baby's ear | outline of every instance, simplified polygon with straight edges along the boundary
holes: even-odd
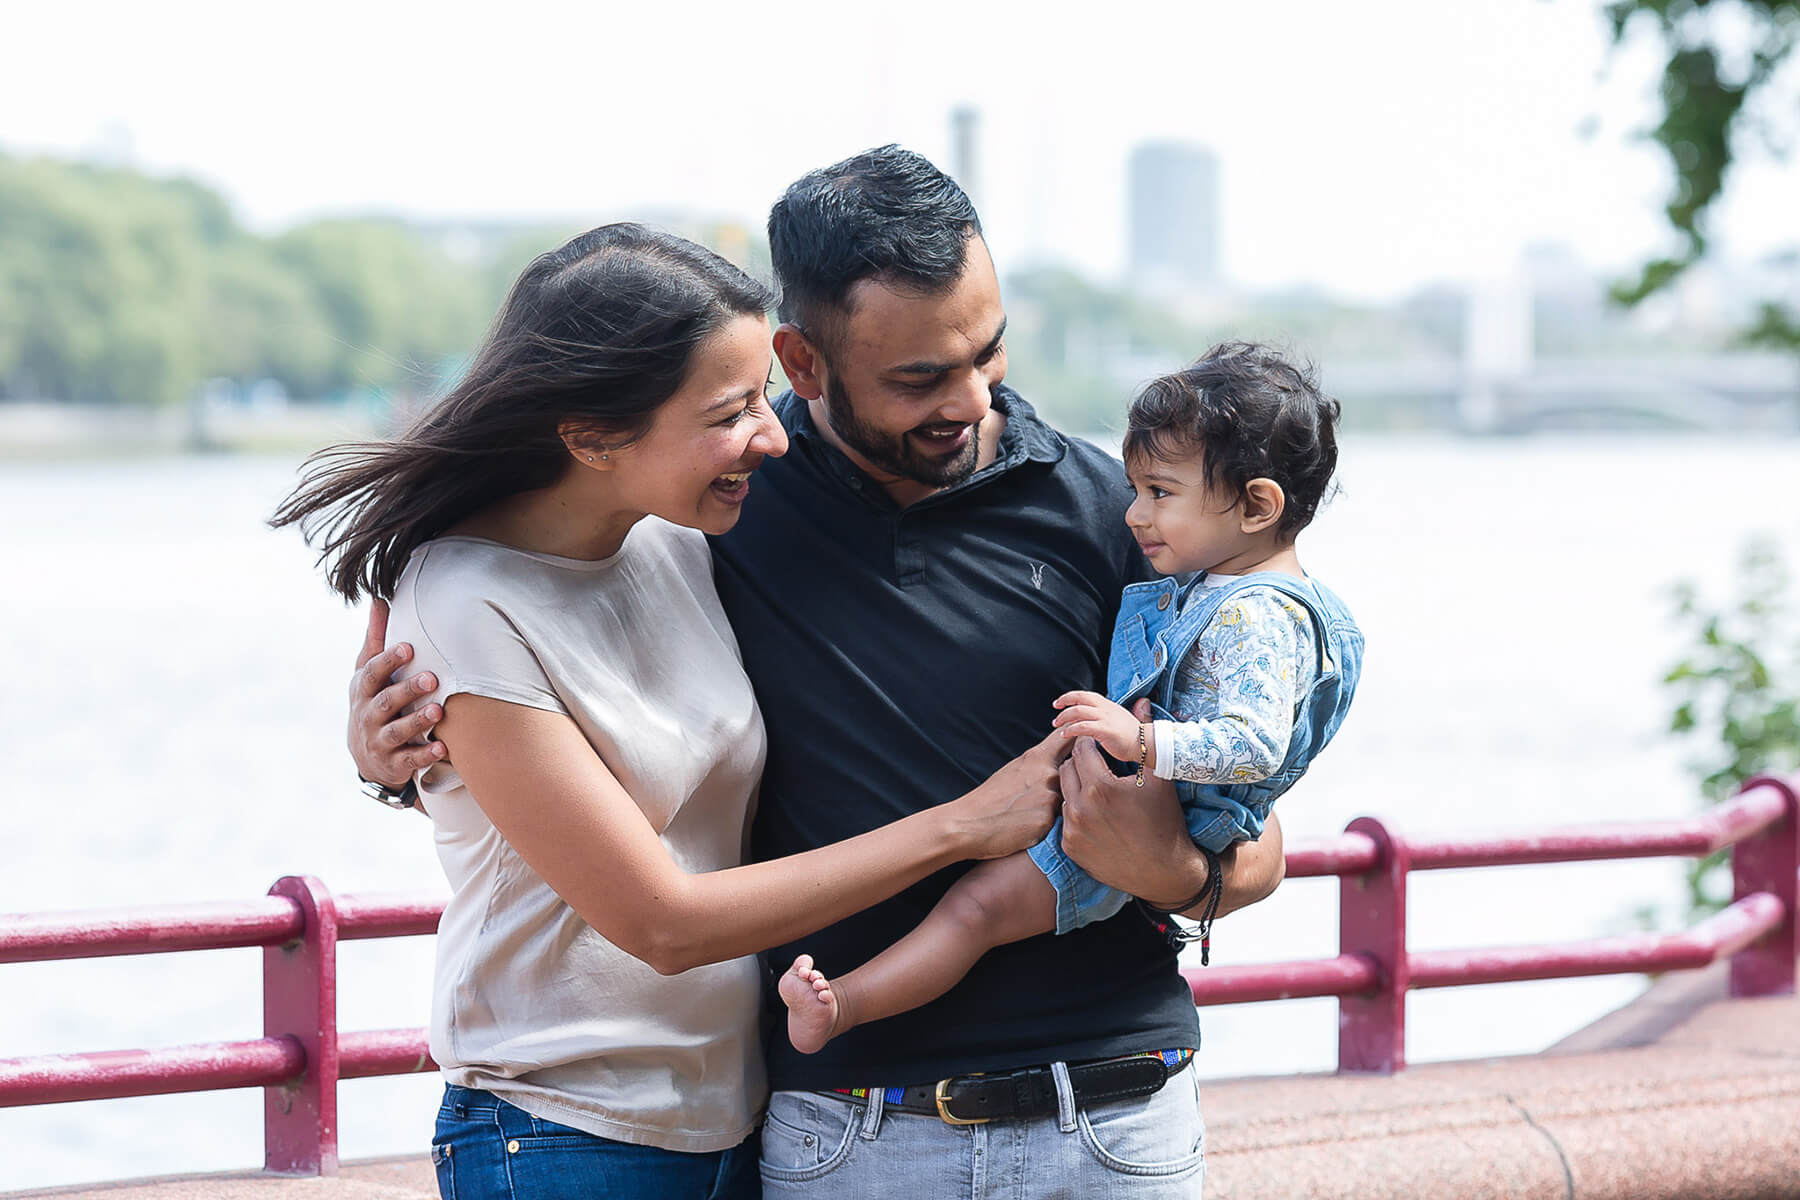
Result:
[[[1146,696],[1133,703],[1131,711],[1133,716],[1141,723],[1153,721],[1153,716],[1151,702]]]
[[[1241,531],[1246,534],[1259,533],[1278,524],[1285,509],[1285,493],[1279,484],[1272,479],[1260,477],[1251,480],[1245,485],[1242,502]]]

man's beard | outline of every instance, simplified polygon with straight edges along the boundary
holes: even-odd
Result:
[[[877,470],[932,487],[949,487],[961,482],[973,474],[979,459],[979,428],[971,427],[967,445],[950,456],[932,456],[919,453],[905,434],[888,435],[856,417],[847,389],[833,378],[822,391],[832,428],[843,442]]]

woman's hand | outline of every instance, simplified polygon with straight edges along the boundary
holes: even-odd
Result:
[[[359,653],[350,686],[347,746],[360,776],[398,789],[414,772],[444,757],[445,747],[441,741],[419,742],[425,733],[443,718],[442,707],[434,703],[403,715],[406,706],[437,687],[435,676],[427,671],[390,685],[390,678],[412,658],[412,647],[405,642],[383,650],[389,611],[387,603],[378,600],[372,605],[364,643]]]
[[[967,858],[997,858],[1028,848],[1041,840],[1053,824],[1061,803],[1059,767],[1068,756],[1072,744],[1055,731],[995,772],[988,780],[947,806],[957,818],[957,836],[965,844]]]
[[[1154,762],[1154,756],[1147,754],[1148,741],[1140,742],[1140,736],[1148,740],[1152,731],[1131,712],[1100,694],[1089,691],[1071,691],[1059,697],[1052,706],[1060,711],[1053,723],[1063,738],[1091,737],[1115,759],[1123,763]]]

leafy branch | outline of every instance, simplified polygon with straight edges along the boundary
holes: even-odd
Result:
[[[1800,0],[1614,0],[1604,6],[1616,49],[1634,26],[1650,25],[1666,53],[1659,86],[1661,118],[1646,136],[1663,150],[1674,172],[1673,189],[1663,211],[1679,242],[1674,254],[1645,263],[1634,279],[1614,285],[1613,297],[1622,304],[1633,305],[1670,286],[1705,255],[1708,244],[1706,216],[1723,193],[1743,130],[1759,128],[1756,101],[1769,95],[1769,89],[1800,40]],[[1768,302],[1748,336],[1756,344],[1800,350],[1800,315],[1781,302]],[[1762,127],[1763,141],[1775,156],[1786,157],[1779,134]],[[1793,105],[1778,102],[1765,107],[1791,123]]]
[[[1722,610],[1709,609],[1691,581],[1678,585],[1675,595],[1678,621],[1692,633],[1689,648],[1664,678],[1676,701],[1669,730],[1702,750],[1690,766],[1708,803],[1723,802],[1754,774],[1800,770],[1800,635],[1796,635],[1786,567],[1772,542],[1757,539],[1743,553],[1736,601]],[[1695,910],[1714,910],[1729,901],[1729,886],[1723,867],[1727,855],[1723,850],[1689,867],[1689,902]]]

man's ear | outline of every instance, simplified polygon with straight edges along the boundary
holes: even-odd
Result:
[[[790,322],[784,322],[777,327],[772,339],[773,351],[796,396],[807,401],[818,399],[823,394],[825,362],[817,347],[798,326]]]
[[[1260,533],[1278,524],[1285,509],[1285,494],[1280,485],[1271,479],[1259,477],[1251,480],[1245,485],[1242,506],[1241,531],[1246,534]]]
[[[565,422],[558,426],[558,435],[570,456],[578,466],[594,470],[606,471],[612,469],[612,457],[615,452],[602,433],[594,429],[571,422]]]

